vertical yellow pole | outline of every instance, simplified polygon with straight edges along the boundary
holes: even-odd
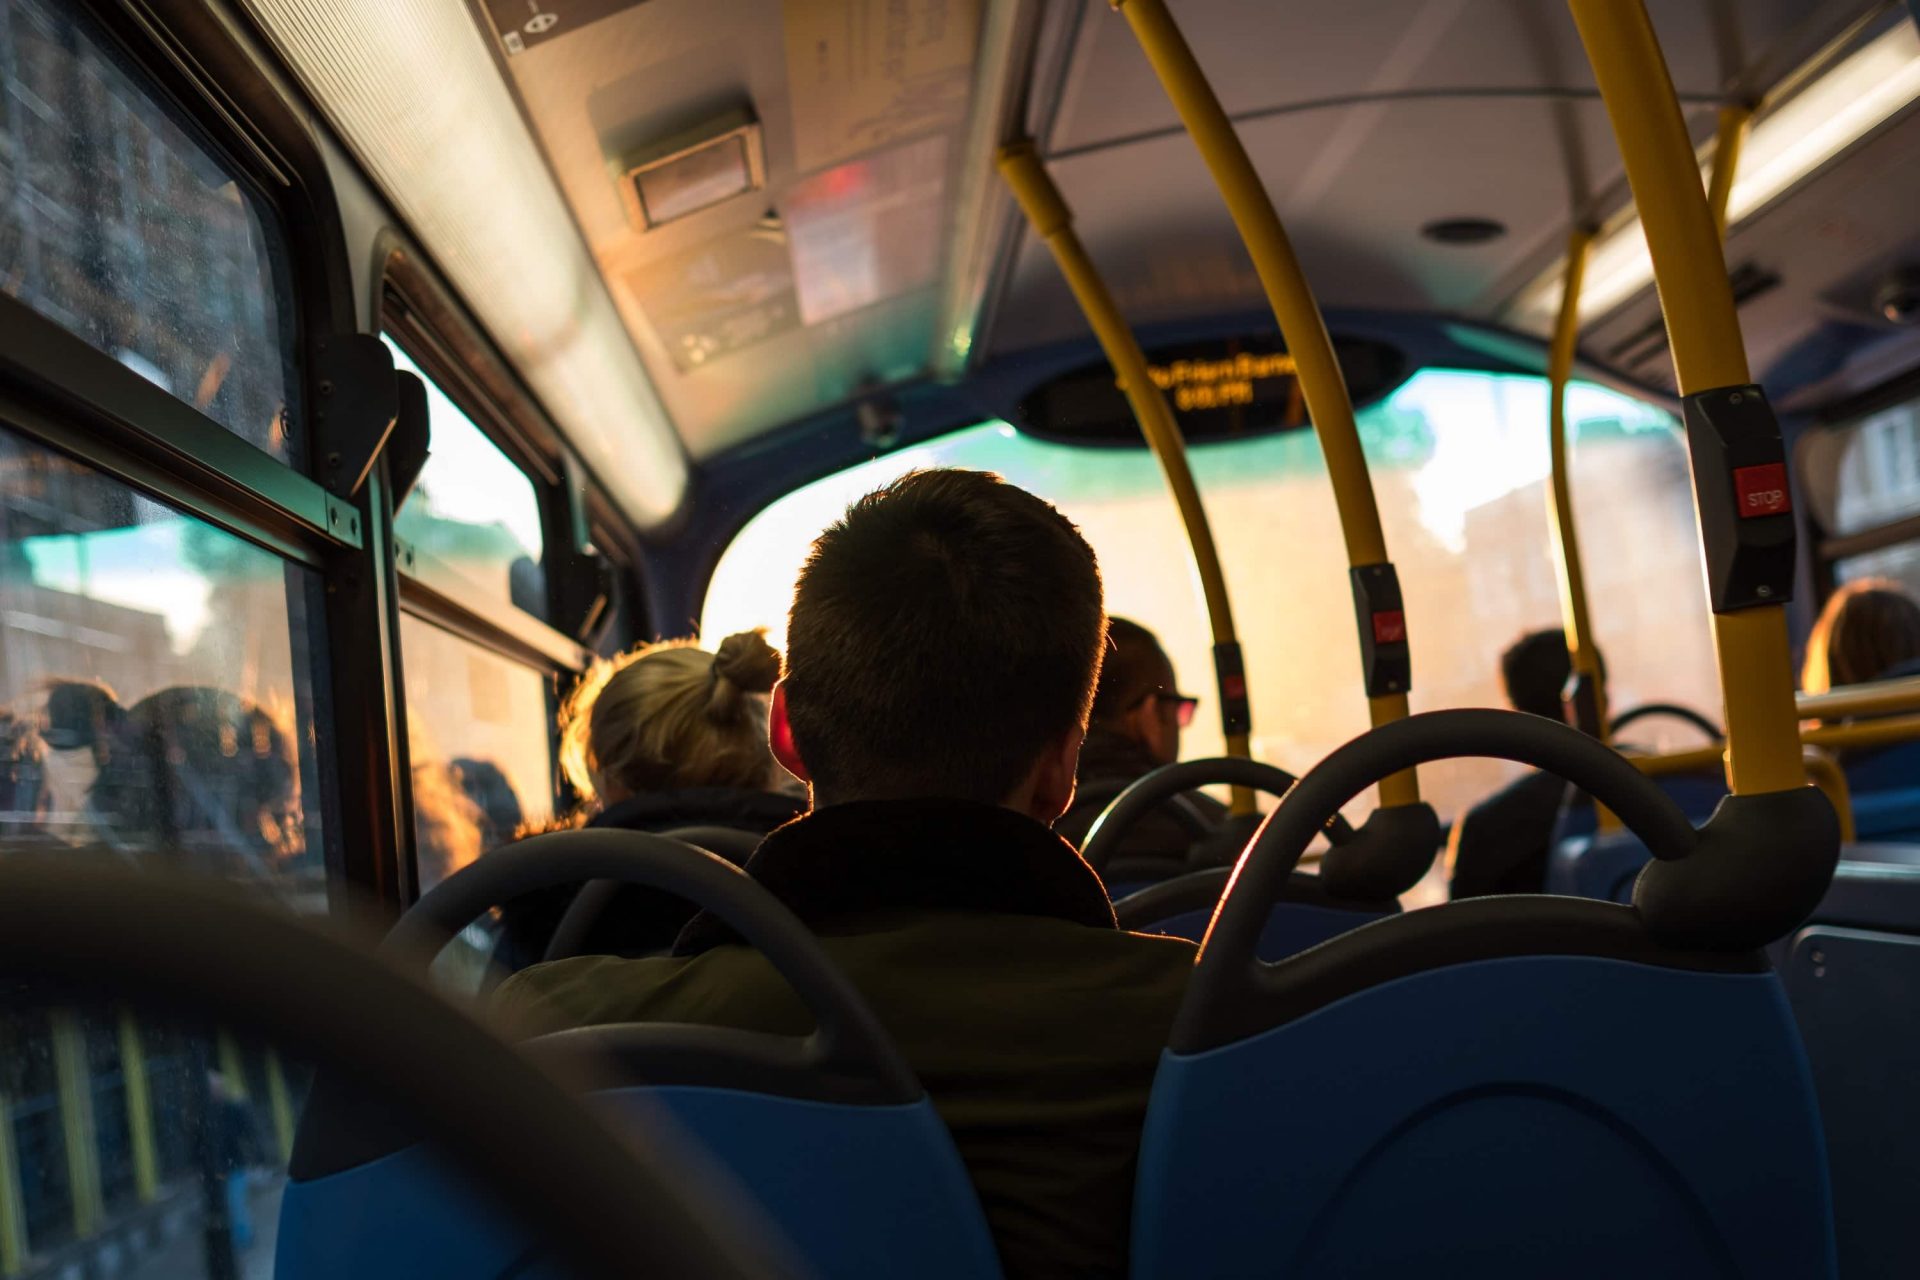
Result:
[[[84,1030],[77,1015],[71,1010],[54,1010],[50,1015],[52,1046],[66,1155],[72,1217],[77,1238],[86,1239],[99,1230],[104,1218],[104,1204],[98,1164],[97,1139]]]
[[[1296,368],[1298,380],[1328,468],[1351,568],[1386,564],[1388,558],[1376,502],[1344,378],[1313,294],[1273,205],[1231,123],[1162,0],[1112,0],[1126,18],[1168,96],[1211,171],[1251,257]],[[1416,775],[1410,769],[1380,782],[1380,803],[1391,808],[1419,801]],[[1409,699],[1403,690],[1369,696],[1370,719],[1377,726],[1406,717]]]
[[[153,1116],[144,1048],[138,1025],[131,1011],[122,1010],[119,1015],[118,1029],[121,1065],[124,1083],[135,1191],[140,1204],[152,1203],[159,1192]]]
[[[1037,235],[1047,244],[1114,370],[1145,437],[1161,465],[1187,533],[1199,575],[1216,649],[1237,645],[1230,600],[1208,519],[1189,467],[1179,429],[1160,389],[1152,380],[1144,354],[1073,229],[1071,213],[1029,141],[1003,146],[998,158],[999,169]],[[1229,734],[1227,753],[1244,759],[1251,753],[1247,733]],[[1233,788],[1234,813],[1254,812],[1251,790]]]
[[[1572,505],[1566,417],[1566,395],[1578,342],[1580,293],[1592,238],[1590,230],[1578,229],[1569,238],[1563,296],[1549,350],[1550,416],[1549,424],[1551,477],[1548,508],[1554,560],[1571,667],[1576,677],[1592,691],[1592,724],[1581,725],[1604,742],[1608,739],[1608,713],[1603,676],[1591,624],[1583,566]]]
[[[1681,395],[1748,386],[1750,375],[1718,234],[1700,182],[1695,154],[1654,32],[1641,0],[1568,0],[1620,146],[1653,261]],[[1763,605],[1712,615],[1725,707],[1729,788],[1737,794],[1789,790],[1806,784],[1797,731],[1790,641],[1783,606]]]
[[[230,1096],[244,1101],[251,1095],[244,1067],[244,1061],[237,1044],[229,1031],[222,1029],[217,1032],[216,1050],[220,1073],[225,1080]]]
[[[279,1053],[269,1050],[266,1061],[269,1101],[281,1162],[290,1161],[295,1131],[294,1115]]]
[[[13,1276],[24,1271],[28,1247],[11,1101],[5,1094],[0,1094],[0,1275]]]

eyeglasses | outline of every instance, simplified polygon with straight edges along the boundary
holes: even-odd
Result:
[[[1194,719],[1199,701],[1197,697],[1174,692],[1156,690],[1143,696],[1132,705],[1136,707],[1150,699],[1161,705],[1171,704],[1175,707],[1177,723],[1183,729],[1190,727]]]

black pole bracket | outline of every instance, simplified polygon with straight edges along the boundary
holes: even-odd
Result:
[[[380,339],[369,334],[333,334],[317,340],[313,363],[314,421],[321,466],[319,479],[332,493],[350,500],[358,495],[396,424],[400,410],[400,392],[391,353]]]
[[[397,412],[395,426],[385,446],[393,508],[396,512],[402,507],[421,475],[430,452],[430,421],[426,386],[422,378],[410,372],[399,370]]]
[[[1363,679],[1368,697],[1408,693],[1411,688],[1411,664],[1404,605],[1395,567],[1389,562],[1351,567],[1350,572],[1361,650]]]
[[[1748,385],[1704,391],[1684,398],[1684,415],[1711,607],[1717,614],[1786,602],[1792,599],[1797,537],[1788,467],[1778,422],[1760,386]]]

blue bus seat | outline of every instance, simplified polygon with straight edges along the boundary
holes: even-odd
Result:
[[[1920,1028],[1912,1013],[1920,1003],[1920,936],[1818,925],[1801,930],[1793,939],[1783,971],[1786,988],[1807,1045],[1830,1153],[1841,1272],[1850,1280],[1920,1276],[1920,1237],[1912,1229],[1912,1197],[1920,1176]]]
[[[1920,840],[1920,742],[1903,744],[1856,754],[1849,753],[1844,760],[1857,838],[1864,840]]]
[[[595,1096],[614,1112],[644,1113],[656,1127],[665,1115],[690,1141],[694,1176],[757,1208],[770,1223],[770,1233],[822,1279],[893,1274],[984,1280],[1000,1275],[998,1260],[976,1194],[943,1123],[924,1096],[910,1104],[864,1105],[697,1086],[612,1089]],[[350,1277],[367,1280],[435,1275],[470,1277],[563,1275],[538,1243],[517,1226],[510,1212],[486,1202],[432,1152],[416,1144],[357,1167],[287,1184],[282,1202],[275,1274],[283,1280]]]
[[[1626,830],[1559,839],[1549,854],[1544,890],[1549,894],[1621,903],[1631,902],[1634,881],[1651,857],[1643,841]]]
[[[1756,953],[1671,952],[1650,940],[1632,907],[1562,898],[1506,897],[1463,901],[1370,923],[1259,975],[1257,1003],[1213,1047],[1165,1053],[1153,1087],[1142,1148],[1132,1244],[1135,1278],[1282,1274],[1297,1280],[1438,1275],[1505,1277],[1733,1277],[1813,1280],[1834,1275],[1830,1193],[1811,1077],[1780,982]]]
[[[804,1038],[693,1024],[606,1024],[553,1032],[524,1042],[522,1051],[557,1068],[561,1078],[597,1082],[596,1099],[613,1123],[645,1113],[644,1131],[677,1139],[671,1163],[764,1221],[769,1239],[820,1279],[908,1274],[944,1280],[996,1280],[1002,1272],[983,1209],[947,1128],[895,1044],[860,995],[792,912],[727,860],[660,835],[592,828],[537,836],[494,851],[427,891],[391,931],[383,947],[396,957],[425,961],[489,905],[552,885],[615,880],[657,888],[703,904],[741,932],[790,984],[813,1015],[816,1029]],[[547,1243],[516,1229],[509,1207],[488,1203],[419,1143],[417,1126],[360,1082],[317,1074],[297,1134],[283,1198],[276,1262],[278,1280],[396,1280],[423,1275],[518,1277],[553,1274]]]
[[[1318,876],[1297,872],[1290,877],[1283,898],[1272,907],[1255,952],[1261,960],[1277,961],[1402,909],[1396,901],[1353,902],[1328,895]],[[1230,868],[1212,868],[1141,888],[1124,897],[1115,897],[1114,909],[1122,929],[1201,941],[1231,874]]]

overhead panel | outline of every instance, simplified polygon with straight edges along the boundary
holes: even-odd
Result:
[[[503,58],[623,316],[689,450],[698,458],[878,384],[922,374],[933,349],[961,145],[975,77],[982,0],[652,0],[628,6],[517,0],[521,50]],[[669,221],[633,216],[635,158],[672,154],[706,122],[742,116],[753,121],[765,155],[757,187],[730,195],[719,177],[690,186],[684,215]],[[488,0],[494,35],[507,47],[507,0]],[[526,32],[533,11],[554,18],[545,32]]]

